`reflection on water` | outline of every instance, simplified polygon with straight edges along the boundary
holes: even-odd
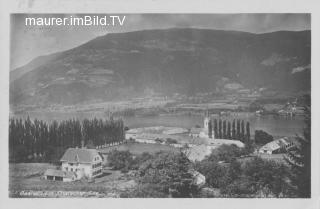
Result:
[[[239,114],[235,116],[225,116],[220,118],[232,121],[234,119],[242,119],[250,122],[250,126],[252,134],[257,130],[261,129],[275,136],[294,136],[297,134],[301,134],[304,124],[303,117],[299,117],[297,116],[293,118],[276,116],[262,116],[258,117],[252,114]],[[160,116],[129,117],[123,118],[125,125],[131,128],[135,128],[149,126],[172,126],[176,127],[189,128],[193,127],[197,125],[203,126],[203,116],[199,115],[162,115]],[[47,121],[57,120],[58,121],[66,119],[77,118],[81,120],[94,117],[101,118],[103,117],[107,119],[107,115],[100,113],[58,113],[38,112],[32,114],[31,118],[36,118]],[[26,115],[18,115],[14,117],[22,118],[26,118]],[[213,118],[219,118],[217,116]]]

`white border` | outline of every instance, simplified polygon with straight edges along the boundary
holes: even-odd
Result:
[[[316,12],[320,10],[318,0],[266,0],[262,1],[254,0],[194,0],[190,1],[184,0],[120,0],[116,1],[104,0],[67,0],[63,1],[53,0],[19,0],[8,1],[1,0],[0,5],[1,11],[0,15],[1,19],[0,48],[1,53],[0,70],[0,140],[0,178],[0,208],[42,208],[128,208],[132,209],[153,208],[181,208],[185,209],[190,208],[233,208],[237,209],[260,208],[266,208],[270,209],[281,208],[299,209],[310,208],[320,208],[319,183],[319,143],[320,137],[318,129],[320,125],[319,117],[320,113],[319,109],[320,105],[319,94],[316,90],[319,88],[320,68],[319,60],[320,56],[320,44],[319,40],[320,34],[320,15]],[[9,26],[10,13],[311,13],[312,25],[312,61],[311,66],[312,72],[312,199],[194,199],[8,199],[8,143],[7,139],[8,129],[9,103],[8,95],[9,89],[9,38],[10,24]]]

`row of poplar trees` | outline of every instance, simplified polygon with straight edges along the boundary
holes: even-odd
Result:
[[[235,119],[231,122],[226,120],[218,119],[220,120],[214,119],[212,124],[212,122],[209,123],[209,130],[212,130],[212,126],[213,126],[214,133],[214,137],[217,138],[229,139],[238,140],[245,142],[250,139],[250,123],[248,122],[245,124],[244,120]]]
[[[28,117],[27,119],[17,119],[11,118],[9,121],[9,151],[10,155],[9,158],[11,162],[54,162],[60,159],[61,156],[68,147],[81,147],[84,142],[84,145],[98,146],[106,144],[110,144],[119,143],[123,141],[125,137],[124,128],[124,124],[122,120],[114,120],[111,118],[107,120],[97,119],[86,119],[82,121],[75,119],[66,120],[58,122],[56,120],[49,123],[41,120],[32,120]]]

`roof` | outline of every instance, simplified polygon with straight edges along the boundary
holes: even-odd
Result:
[[[44,174],[46,176],[55,176],[67,178],[71,178],[75,176],[75,174],[73,172],[69,171],[65,171],[54,169],[47,169]]]
[[[274,150],[280,149],[280,148],[285,146],[288,145],[288,144],[293,142],[294,144],[294,140],[292,139],[286,138],[288,137],[284,137],[279,139],[278,139],[270,142],[261,147],[260,149],[265,150],[276,151]]]
[[[64,161],[78,163],[91,163],[93,162],[95,157],[98,156],[100,156],[98,151],[96,149],[78,148],[70,148],[68,149],[67,149],[60,161]]]

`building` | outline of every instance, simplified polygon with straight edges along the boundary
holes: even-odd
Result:
[[[214,132],[212,124],[212,121],[208,113],[207,114],[204,119],[204,124],[203,128],[191,128],[189,135],[190,136],[194,138],[207,138],[214,139]]]
[[[68,172],[72,172],[76,174],[77,179],[80,179],[84,177],[91,178],[93,178],[99,176],[102,172],[102,164],[103,160],[101,155],[100,155],[96,149],[76,148],[69,148],[64,154],[60,161],[61,161],[61,170],[64,171]]]
[[[54,169],[49,169],[45,171],[44,176],[46,180],[58,181],[69,182],[73,181],[77,179],[77,177],[75,173],[70,171],[65,171]]]
[[[294,140],[287,137],[283,137],[283,138],[278,139],[268,143],[263,146],[259,149],[259,153],[273,154],[286,152],[287,149],[291,149],[290,148],[295,146],[296,144]]]

